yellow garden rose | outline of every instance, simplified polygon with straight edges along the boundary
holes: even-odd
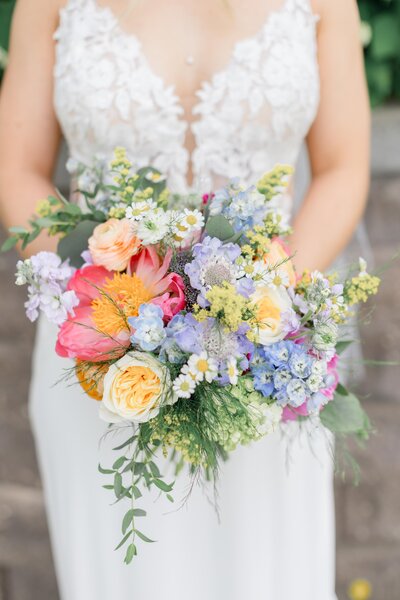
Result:
[[[93,261],[95,265],[102,266],[111,271],[122,271],[126,269],[130,259],[134,255],[138,252],[140,246],[140,242],[134,233],[131,222],[127,219],[120,219],[112,218],[99,225],[95,228],[92,235],[89,239],[89,248]]]
[[[162,404],[172,403],[176,400],[171,391],[171,381],[168,369],[156,359],[147,353],[134,351],[127,354],[110,367],[104,379],[104,393],[100,408],[100,415],[102,419],[110,423],[114,423],[122,421],[129,421],[139,423],[146,422],[157,415]]]
[[[255,336],[257,342],[265,346],[270,345],[283,339],[286,334],[283,316],[292,306],[291,300],[285,288],[265,285],[261,285],[256,287],[255,291],[250,298],[251,303],[251,307],[255,313],[255,324],[253,328]]]

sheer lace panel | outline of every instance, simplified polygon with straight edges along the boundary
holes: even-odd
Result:
[[[88,164],[96,154],[109,156],[116,145],[124,145],[138,166],[151,164],[168,174],[169,186],[175,191],[185,193],[193,188],[204,192],[233,176],[240,176],[245,182],[252,182],[277,163],[295,163],[302,142],[316,114],[319,97],[319,81],[316,42],[316,18],[311,9],[309,0],[284,0],[284,4],[269,15],[257,33],[236,43],[227,64],[195,91],[190,115],[185,114],[184,107],[173,85],[167,84],[151,67],[141,43],[135,35],[126,31],[110,8],[101,6],[94,0],[69,0],[60,14],[60,23],[56,32],[55,107],[70,149],[71,156]],[[193,136],[194,150],[190,154],[185,144],[188,132]],[[193,173],[193,183],[188,185],[189,165]]]

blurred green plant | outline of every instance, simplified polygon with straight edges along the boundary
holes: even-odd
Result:
[[[361,28],[361,39],[364,47],[366,70],[372,107],[393,99],[400,100],[400,0],[358,0],[358,3],[362,21]],[[6,57],[4,50],[8,49],[10,23],[15,0],[0,0],[0,46],[3,50],[0,55],[0,80]]]
[[[400,0],[358,0],[359,8],[362,21],[361,30],[361,37],[364,48],[366,69],[372,107],[391,99],[400,100]]]
[[[9,33],[12,15],[15,3],[15,0],[0,0],[0,82],[2,77],[3,71],[6,65],[7,59],[7,52],[9,41]]]

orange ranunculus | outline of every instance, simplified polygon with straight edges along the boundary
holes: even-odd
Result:
[[[88,396],[98,401],[102,400],[104,388],[104,378],[109,368],[109,364],[107,363],[95,365],[84,361],[77,360],[75,370],[76,375],[80,385]]]
[[[121,271],[125,270],[131,257],[137,253],[140,247],[140,240],[136,237],[132,227],[132,223],[127,219],[119,219],[112,218],[94,228],[92,235],[89,240],[89,248],[94,264],[102,266],[111,271]]]

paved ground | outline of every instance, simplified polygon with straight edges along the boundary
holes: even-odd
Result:
[[[0,277],[1,283],[0,308],[0,362],[1,366],[0,417],[0,600],[58,600],[48,540],[40,486],[27,414],[26,400],[28,391],[30,362],[34,331],[25,319],[23,312],[24,291],[12,285],[15,256],[0,254]],[[400,486],[399,436],[400,420],[400,376],[398,368],[370,368],[361,387],[367,408],[377,430],[366,451],[355,450],[363,471],[362,482],[358,487],[337,480],[338,590],[340,600],[345,600],[347,584],[356,577],[368,577],[374,588],[373,600],[398,600],[400,596]],[[362,334],[365,356],[371,359],[400,360],[400,260],[386,274],[380,295],[367,324],[363,327]],[[399,244],[400,208],[400,176],[374,177],[367,220],[378,264],[391,258]]]

